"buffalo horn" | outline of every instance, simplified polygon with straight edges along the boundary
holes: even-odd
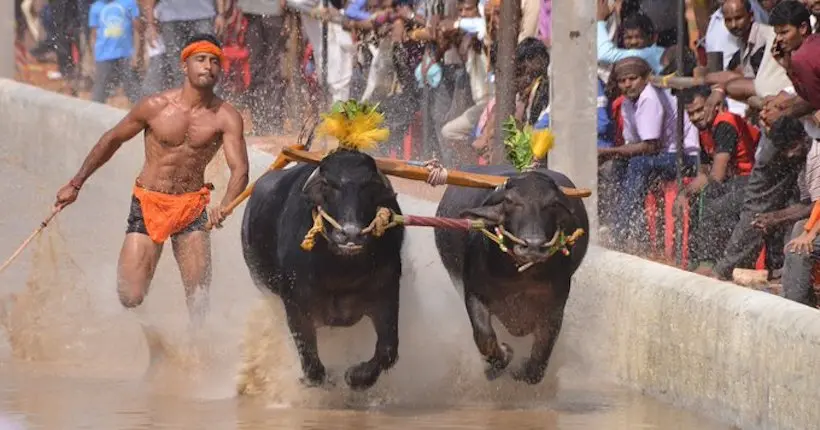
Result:
[[[543,245],[543,247],[550,247],[554,245],[558,239],[559,237],[559,231],[557,228],[554,234],[554,235],[550,241]]]
[[[393,188],[391,183],[387,177],[382,171],[377,169],[379,175],[382,180],[384,185],[388,189],[392,192]]]
[[[309,188],[312,183],[313,182],[318,179],[318,175],[320,168],[317,166],[308,178],[303,186],[302,190],[303,192],[308,188]]]

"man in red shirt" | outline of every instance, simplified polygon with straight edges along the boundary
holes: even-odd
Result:
[[[679,197],[678,204],[682,204],[684,200],[696,196],[702,197],[702,210],[698,221],[694,222],[692,234],[690,254],[691,267],[695,268],[702,263],[713,263],[719,259],[739,219],[744,200],[744,189],[755,162],[755,153],[760,137],[760,130],[738,115],[728,111],[724,106],[719,107],[713,121],[707,119],[712,116],[706,112],[706,102],[711,92],[709,86],[691,88],[681,94],[691,121],[699,130],[701,153],[701,170],[695,179],[687,185]]]

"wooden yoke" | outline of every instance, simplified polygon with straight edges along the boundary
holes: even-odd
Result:
[[[479,188],[494,188],[505,183],[508,178],[501,176],[479,174],[447,169],[447,184],[452,185]],[[426,167],[414,166],[402,161],[390,159],[374,157],[378,168],[386,174],[414,180],[426,181],[430,173]],[[287,158],[297,161],[313,163],[319,163],[323,157],[323,153],[311,152],[285,147],[282,152]],[[587,189],[564,187],[560,187],[563,193],[568,197],[577,198],[590,197],[591,191]]]
[[[703,77],[682,77],[664,76],[652,75],[649,79],[650,83],[660,88],[668,88],[680,90],[692,88],[698,86],[707,85]],[[761,109],[763,106],[763,99],[758,96],[753,96],[745,100],[744,103],[754,108]]]

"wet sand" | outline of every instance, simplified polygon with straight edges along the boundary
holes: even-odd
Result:
[[[310,409],[270,408],[253,398],[199,400],[157,392],[139,381],[126,379],[73,378],[39,374],[35,371],[6,368],[0,372],[0,429],[6,430],[2,419],[17,421],[22,429],[167,429],[189,430],[210,429],[217,430],[240,429],[421,429],[466,429],[535,428],[548,430],[615,429],[714,430],[729,428],[714,424],[633,393],[615,389],[563,389],[554,399],[536,404],[501,406],[479,404],[454,408],[435,408],[413,409],[403,407]]]

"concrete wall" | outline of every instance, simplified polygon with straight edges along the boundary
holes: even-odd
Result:
[[[585,353],[607,362],[617,378],[640,390],[674,403],[721,418],[744,428],[791,429],[817,428],[820,418],[820,371],[820,312],[768,294],[713,280],[624,254],[598,249],[590,254],[577,278],[571,298],[571,320],[580,321],[565,335],[589,336]]]
[[[820,424],[820,312],[767,294],[708,279],[634,257],[593,247],[575,280],[559,347],[581,364],[606,377],[614,378],[636,389],[747,428],[810,429]],[[0,257],[6,258],[47,213],[57,188],[73,174],[100,134],[122,117],[123,111],[0,80],[0,173],[0,194],[4,202],[0,217]],[[89,181],[77,204],[59,216],[59,228],[65,237],[65,249],[85,269],[87,285],[103,284],[97,290],[112,310],[118,308],[112,288],[114,259],[124,231],[130,187],[142,161],[141,143],[132,141]],[[430,296],[434,283],[444,284],[442,268],[433,252],[432,231],[413,229],[415,282],[427,288],[418,295]],[[247,274],[219,272],[226,266],[243,267],[235,237],[238,214],[228,222],[229,236],[221,232],[215,241],[216,279],[229,277],[233,285],[247,282]],[[28,279],[31,261],[29,251],[0,280],[0,294],[21,288]],[[402,204],[406,211],[430,216],[436,205],[405,197]],[[253,178],[271,160],[254,155]],[[227,299],[249,289],[245,286],[217,293]],[[164,257],[157,274],[166,273],[169,258]],[[181,296],[175,298],[176,313],[183,307]],[[449,312],[439,300],[440,313]],[[428,345],[417,350],[436,350]],[[421,343],[430,339],[417,335]]]

